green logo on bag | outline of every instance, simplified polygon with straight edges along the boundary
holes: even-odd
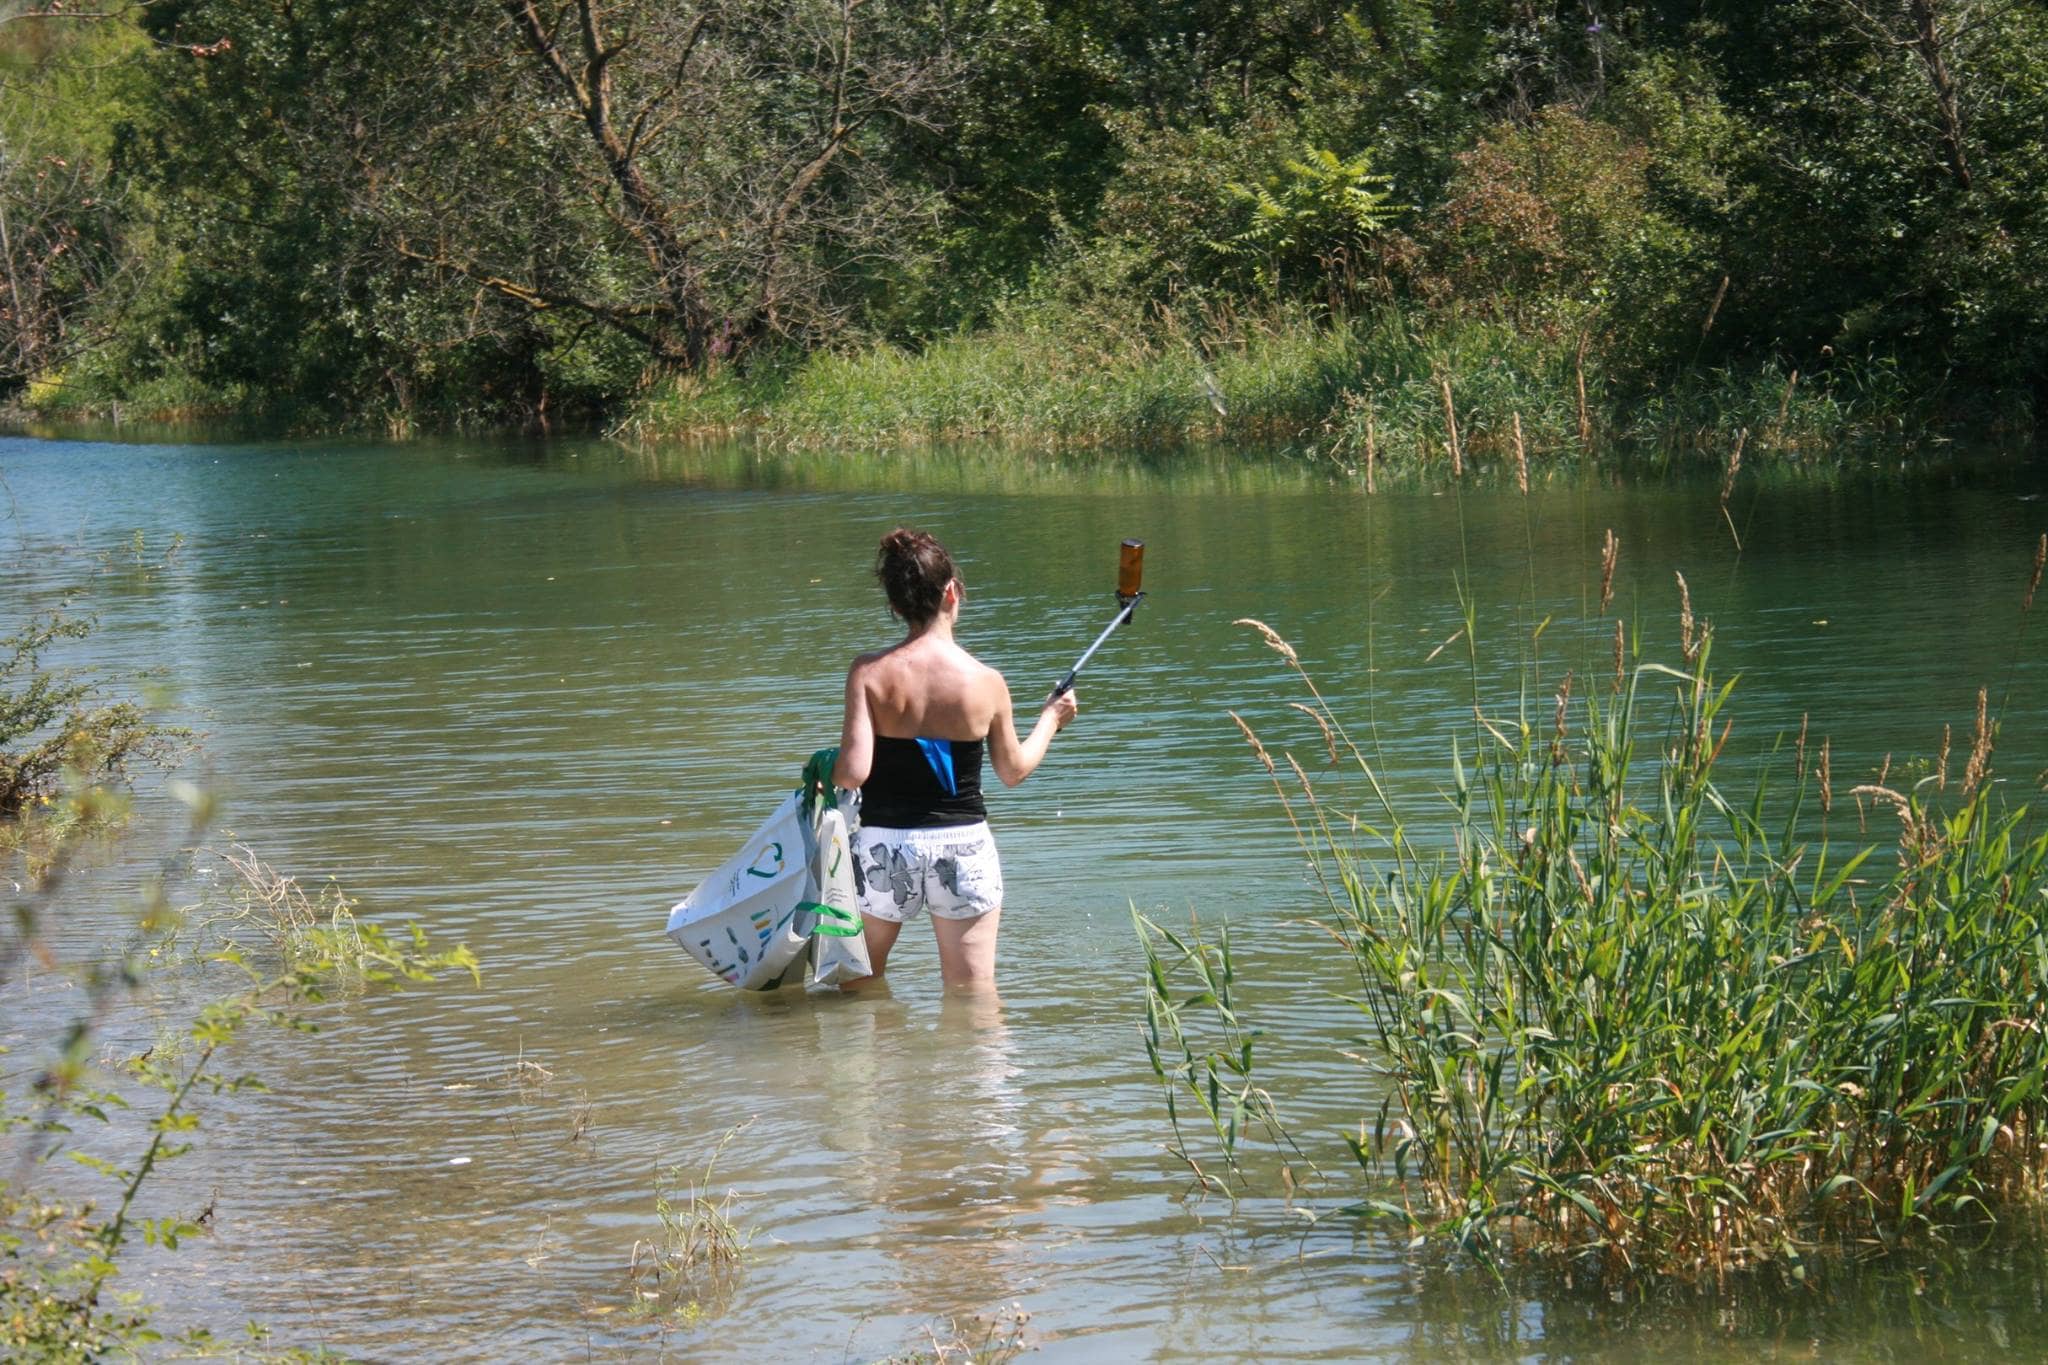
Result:
[[[774,841],[763,850],[763,855],[757,856],[754,866],[749,867],[748,874],[765,879],[771,879],[781,871],[784,865],[783,845],[778,841]],[[765,872],[759,865],[763,858],[771,854],[774,860],[773,867]]]

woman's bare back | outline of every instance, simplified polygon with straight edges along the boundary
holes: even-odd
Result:
[[[865,696],[877,734],[900,738],[925,738],[970,741],[984,739],[1009,696],[1000,674],[951,641],[926,635],[859,658],[853,671]]]

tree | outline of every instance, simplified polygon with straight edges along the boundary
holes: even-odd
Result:
[[[1898,357],[1915,380],[1989,393],[2034,390],[2048,413],[2048,289],[2042,285],[2048,250],[2048,20],[2039,7],[2002,0],[1799,0],[1746,14],[1713,40],[1732,106],[1749,118],[1756,140],[1742,174],[1755,187],[1750,210],[1722,235],[1727,271],[1736,284],[1722,319],[1735,333],[1774,339],[1802,366],[1848,357]]]
[[[182,264],[165,329],[214,383],[301,394],[328,408],[455,413],[510,409],[541,419],[565,401],[600,403],[630,390],[647,367],[696,372],[777,337],[816,344],[844,326],[862,274],[891,259],[932,196],[902,175],[888,144],[909,129],[929,130],[957,68],[943,9],[924,0],[708,0],[683,7],[654,0],[507,0],[488,8],[443,1],[370,0],[350,6],[273,6],[249,0],[167,0],[150,8],[152,99],[126,141],[129,168],[153,187]]]
[[[534,312],[566,310],[630,338],[660,365],[693,372],[775,337],[814,341],[830,336],[845,318],[847,276],[890,256],[897,236],[927,204],[923,193],[888,176],[879,146],[901,128],[930,128],[934,108],[956,74],[942,12],[892,0],[776,0],[685,6],[631,2],[601,10],[596,0],[544,6],[535,0],[505,0],[498,43],[503,81],[484,88],[448,130],[463,143],[514,128],[531,137],[542,156],[511,169],[520,205],[545,204],[556,215],[524,253],[506,249],[528,235],[503,232],[505,202],[480,202],[478,183],[406,175],[404,159],[367,203],[400,255],[469,280]],[[575,205],[551,194],[544,181],[565,173]],[[447,140],[429,134],[424,156],[448,155]]]
[[[121,298],[135,279],[135,261],[126,238],[131,218],[128,196],[109,172],[106,129],[121,99],[120,81],[109,74],[120,53],[132,45],[132,32],[115,23],[56,22],[61,16],[22,11],[0,20],[0,207],[0,399],[39,378],[50,376],[105,339]]]

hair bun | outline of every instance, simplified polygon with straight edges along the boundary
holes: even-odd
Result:
[[[882,536],[874,569],[894,612],[912,626],[920,626],[934,617],[940,609],[946,584],[960,576],[947,550],[929,533],[898,527]]]

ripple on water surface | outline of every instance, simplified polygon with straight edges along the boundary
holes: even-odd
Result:
[[[1782,1305],[1716,1337],[1710,1309],[1617,1309],[1598,1327],[1568,1294],[1508,1294],[1409,1262],[1401,1246],[1260,1198],[1192,1200],[1141,1045],[1142,960],[1129,915],[1231,921],[1270,1085],[1333,1182],[1313,1200],[1326,1209],[1351,1195],[1337,1133],[1374,1106],[1344,965],[1305,918],[1317,905],[1288,824],[1229,711],[1300,762],[1335,811],[1363,809],[1364,795],[1300,713],[1301,682],[1235,618],[1260,617],[1288,638],[1427,840],[1457,743],[1472,752],[1474,678],[1489,716],[1547,725],[1561,676],[1604,684],[1612,623],[1585,623],[1606,527],[1623,537],[1616,610],[1651,658],[1675,653],[1676,571],[1717,628],[1717,661],[1741,672],[1742,762],[1808,715],[1846,773],[1935,746],[1942,722],[1967,727],[1979,685],[2010,692],[2001,760],[2015,779],[2045,766],[2038,650],[2014,651],[2015,612],[2040,514],[1998,481],[1874,487],[1845,512],[1830,489],[1788,487],[1745,511],[1738,556],[1713,488],[1370,499],[1290,473],[1254,483],[1131,478],[921,491],[882,474],[833,492],[734,487],[732,467],[655,464],[606,449],[146,447],[3,440],[0,465],[14,499],[0,584],[15,612],[73,600],[100,618],[81,662],[161,665],[230,802],[226,829],[308,883],[335,874],[370,914],[473,946],[485,980],[333,1005],[317,1037],[254,1036],[236,1050],[273,1091],[221,1102],[198,1149],[152,1190],[164,1213],[220,1195],[215,1235],[175,1258],[143,1257],[139,1282],[195,1321],[260,1316],[284,1336],[371,1356],[643,1355],[664,1341],[626,1282],[635,1241],[658,1235],[657,1184],[703,1177],[755,1239],[731,1283],[700,1283],[703,1323],[667,1322],[667,1345],[692,1358],[872,1359],[919,1343],[923,1324],[1022,1302],[1050,1359],[1340,1358],[1734,1352],[1725,1343],[1825,1340],[1852,1354],[1977,1341],[1846,1307]],[[1148,602],[1081,680],[1082,716],[1029,785],[990,794],[1008,879],[1000,1003],[942,999],[928,930],[907,933],[892,996],[751,998],[722,988],[658,936],[667,907],[764,817],[812,749],[835,741],[845,660],[892,635],[866,568],[879,532],[902,521],[931,527],[959,550],[970,587],[962,637],[1005,671],[1026,708],[1108,619],[1117,540],[1148,539]],[[66,1000],[48,979],[9,996],[11,1034]],[[2006,1296],[1998,1271],[1948,1310],[1957,1324]],[[2010,1341],[2041,1340],[2039,1307],[2000,1307]],[[1468,655],[1453,575],[1473,596],[1481,643]],[[67,952],[109,927],[84,919],[61,930]]]

